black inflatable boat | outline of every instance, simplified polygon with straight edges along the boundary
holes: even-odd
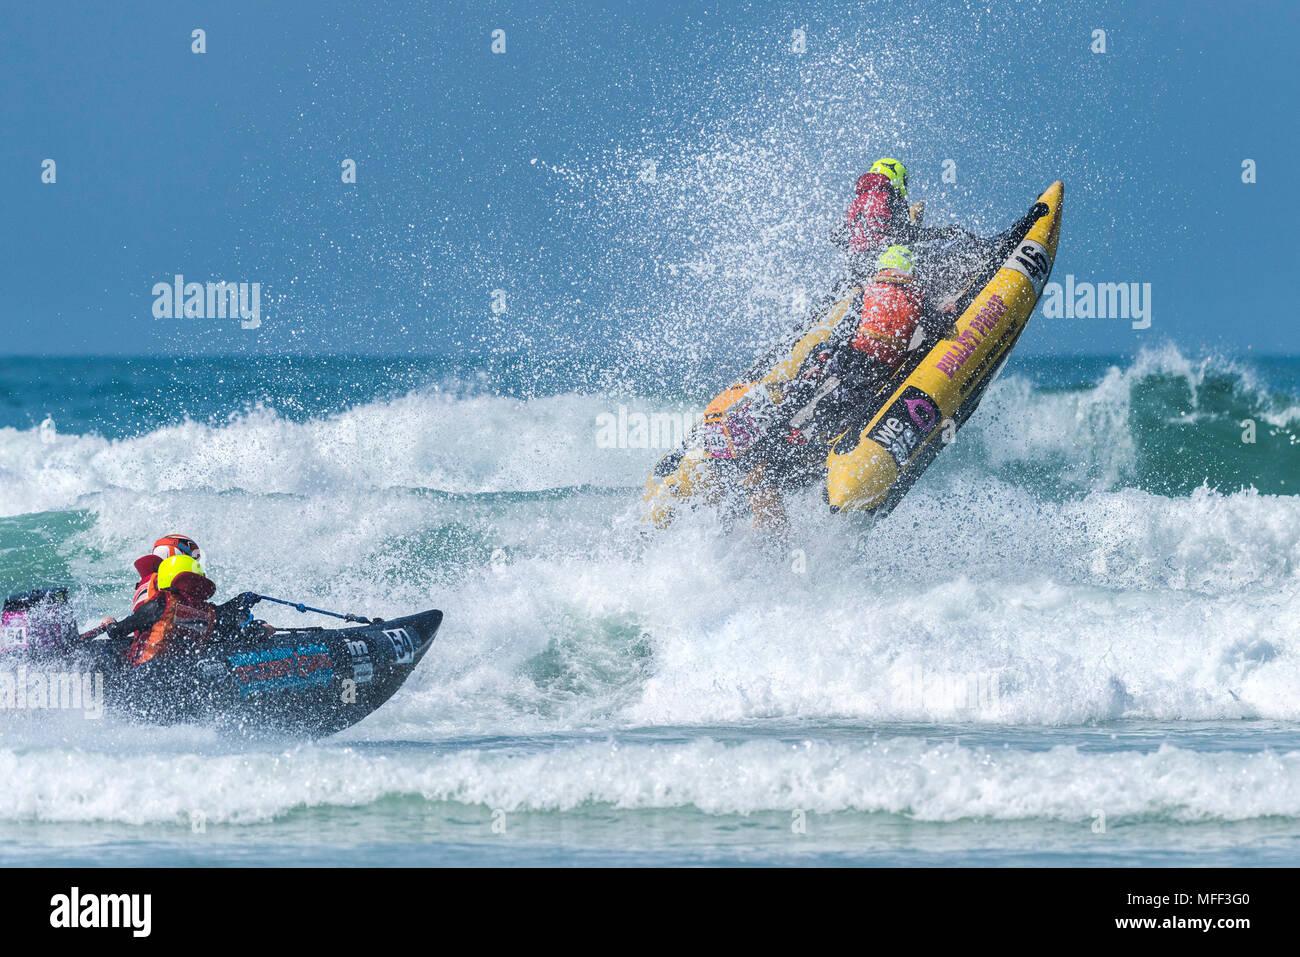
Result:
[[[29,668],[103,676],[104,703],[110,710],[153,723],[205,723],[247,732],[271,731],[318,736],[334,733],[357,723],[385,703],[400,688],[432,644],[444,616],[437,610],[340,629],[308,628],[282,629],[270,635],[248,628],[233,634],[216,634],[199,648],[177,647],[153,661],[132,668],[125,660],[126,640],[80,639],[65,588],[14,595],[5,600],[0,648],[0,668],[11,669],[19,659]]]

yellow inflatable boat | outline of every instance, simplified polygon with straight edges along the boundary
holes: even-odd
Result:
[[[925,341],[904,361],[863,410],[861,428],[854,427],[835,438],[825,464],[824,497],[833,511],[852,510],[882,515],[890,511],[975,410],[986,389],[1000,371],[1028,321],[1052,269],[1059,237],[1064,188],[1058,181],[1047,189],[1022,220],[992,242],[990,249],[962,279],[950,298],[958,318],[936,341]],[[846,318],[852,319],[862,290],[858,286],[842,293],[791,340],[782,342],[754,365],[748,373],[714,400],[683,446],[664,458],[647,481],[646,521],[665,526],[682,506],[720,503],[731,480],[717,466],[743,452],[746,439],[780,417],[781,402],[813,350],[829,339]],[[726,415],[729,429],[707,428]]]

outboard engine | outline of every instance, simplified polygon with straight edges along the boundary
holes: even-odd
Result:
[[[9,596],[4,600],[2,616],[0,620],[0,655],[66,647],[78,635],[76,618],[68,602],[68,588],[38,589]]]

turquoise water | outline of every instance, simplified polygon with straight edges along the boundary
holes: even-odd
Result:
[[[438,360],[4,360],[0,369],[0,583],[6,591],[65,583],[84,622],[129,606],[132,562],[163,531],[196,536],[221,598],[248,589],[376,616],[440,606],[448,616],[437,643],[400,694],[353,730],[319,742],[229,739],[206,727],[150,727],[68,713],[0,711],[0,864],[482,864],[773,863],[954,864],[1294,864],[1300,832],[1300,505],[1300,360],[1193,359],[1167,347],[1127,359],[1014,359],[973,420],[889,519],[872,530],[824,512],[813,495],[793,503],[791,539],[780,548],[702,512],[651,536],[635,522],[641,483],[662,449],[604,447],[596,435],[601,414],[698,410],[708,395],[588,362],[574,387],[557,366],[457,365]]]

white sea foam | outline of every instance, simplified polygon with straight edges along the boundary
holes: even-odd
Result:
[[[417,394],[298,424],[261,409],[220,426],[187,424],[120,441],[63,435],[42,447],[35,433],[6,433],[0,454],[10,475],[24,456],[50,455],[38,477],[16,476],[4,493],[8,511],[78,505],[94,518],[59,547],[83,619],[125,611],[133,583],[129,565],[161,531],[178,530],[199,538],[220,599],[246,589],[385,618],[429,606],[447,612],[438,643],[398,697],[359,728],[361,736],[536,732],[599,726],[682,725],[775,719],[1021,723],[1055,726],[1116,719],[1193,720],[1300,718],[1300,499],[1248,491],[1169,497],[1097,480],[1097,451],[1057,441],[1081,415],[1119,424],[1134,372],[1116,370],[1091,391],[1042,395],[1013,379],[998,385],[990,407],[1032,409],[1056,425],[1028,435],[1006,433],[991,414],[976,441],[994,458],[1043,463],[1069,454],[1087,480],[1049,498],[970,457],[927,475],[888,520],[867,534],[850,516],[829,516],[813,494],[794,503],[791,540],[775,550],[741,529],[724,531],[710,512],[687,517],[665,533],[649,535],[622,520],[656,451],[599,449],[594,417],[609,404],[591,396],[526,401]],[[265,605],[258,612],[278,623],[330,623]],[[1129,454],[1118,444],[1103,461],[1123,467]],[[1178,362],[1156,355],[1152,368],[1176,371]],[[499,435],[520,436],[508,449]]]
[[[258,409],[216,426],[191,422],[167,426],[137,437],[110,441],[96,436],[57,435],[43,438],[39,430],[0,429],[0,515],[73,507],[85,496],[111,488],[161,495],[182,490],[245,490],[259,494],[310,494],[406,487],[462,492],[528,491],[584,484],[640,484],[646,452],[597,448],[595,416],[609,408],[608,400],[590,396],[565,396],[524,401],[488,396],[453,398],[429,392],[416,392],[397,399],[370,402],[325,418],[295,423],[268,409]]]
[[[688,401],[568,394],[529,400],[420,390],[398,398],[369,401],[343,412],[302,422],[292,420],[260,407],[219,424],[181,423],[122,440],[0,428],[0,516],[74,507],[86,497],[115,488],[160,497],[187,490],[244,491],[254,494],[366,494],[378,489],[419,488],[469,494],[532,491],[582,486],[637,488],[662,449],[606,448],[597,440],[597,418],[626,404],[631,412],[681,413],[693,407]],[[1133,387],[1153,376],[1184,378],[1194,400],[1208,375],[1230,375],[1257,408],[1261,420],[1281,428],[1294,422],[1293,410],[1277,405],[1247,372],[1221,360],[1193,363],[1171,347],[1147,351],[1128,369],[1113,368],[1091,389],[1046,392],[1014,374],[995,384],[976,417],[935,467],[942,471],[1014,467],[1031,479],[1041,472],[1064,491],[1076,492],[1116,488],[1132,479],[1137,442],[1129,423]]]
[[[1072,746],[1025,750],[881,737],[851,742],[754,740],[731,744],[705,738],[683,743],[611,741],[488,750],[470,747],[451,753],[374,754],[361,750],[305,745],[281,751],[210,755],[183,753],[119,755],[80,751],[0,752],[0,820],[188,825],[197,813],[210,825],[239,825],[271,820],[301,808],[362,807],[385,798],[403,796],[431,802],[455,802],[508,811],[566,811],[592,804],[627,809],[694,808],[710,814],[803,810],[809,812],[886,812],[924,821],[1045,819],[1086,823],[1101,811],[1111,825],[1126,819],[1159,817],[1181,822],[1238,821],[1264,817],[1300,818],[1300,752],[1199,752],[1164,746],[1152,751],[1092,752]]]

